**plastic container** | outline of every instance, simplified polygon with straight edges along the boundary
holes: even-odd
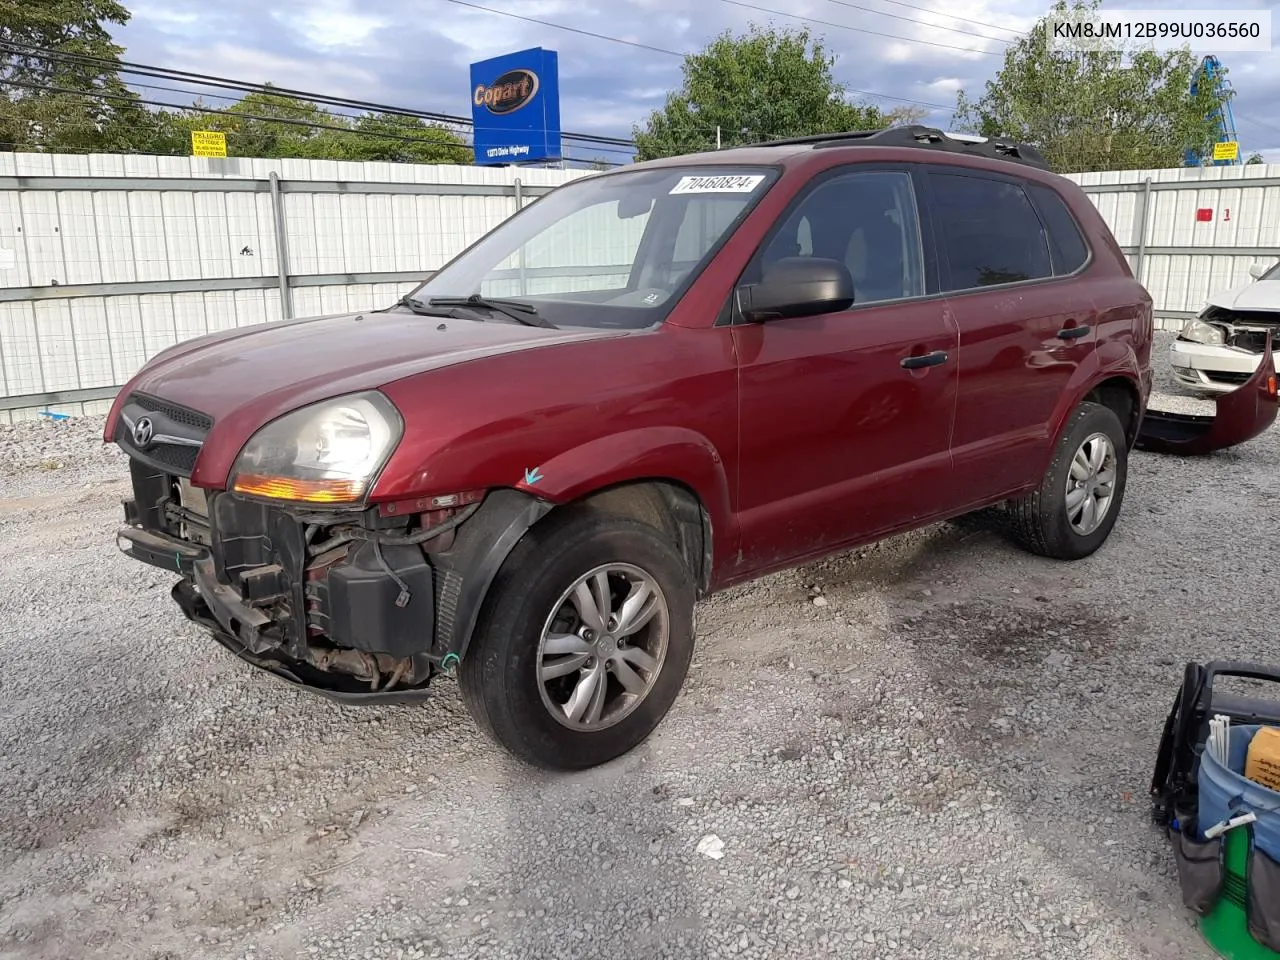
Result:
[[[1261,726],[1255,725],[1241,725],[1230,728],[1228,757],[1228,767],[1224,767],[1206,750],[1202,753],[1198,778],[1198,826],[1201,833],[1215,824],[1247,812],[1252,812],[1259,818],[1252,828],[1255,845],[1274,859],[1280,860],[1280,792],[1271,790],[1243,776],[1249,744]]]
[[[1213,909],[1200,919],[1200,930],[1207,943],[1226,960],[1280,960],[1280,899],[1273,893],[1279,872],[1275,861],[1280,861],[1280,794],[1242,776],[1249,744],[1260,726],[1231,727],[1227,769],[1206,751],[1202,754],[1198,778],[1199,796],[1198,826],[1199,833],[1219,822],[1252,811],[1258,818],[1255,823],[1230,830],[1222,836],[1222,888]]]

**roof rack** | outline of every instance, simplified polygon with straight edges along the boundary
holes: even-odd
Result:
[[[979,141],[961,139],[939,129],[916,125],[864,131],[856,131],[822,134],[768,141],[753,146],[812,145],[815,149],[849,146],[913,147],[1020,163],[1048,171],[1052,169],[1043,156],[1035,147],[1001,138],[990,138]]]

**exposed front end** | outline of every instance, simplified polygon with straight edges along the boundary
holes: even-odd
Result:
[[[364,454],[357,431],[319,429],[281,418],[299,440],[286,443],[280,430],[265,429],[246,445],[227,491],[193,486],[191,477],[214,422],[208,415],[164,400],[133,392],[117,407],[113,440],[129,455],[133,497],[124,503],[125,525],[118,533],[118,545],[125,554],[178,576],[171,594],[187,618],[208,628],[220,643],[245,660],[281,678],[343,700],[382,701],[420,698],[433,675],[456,664],[487,583],[486,548],[503,539],[504,529],[522,530],[520,518],[529,513],[529,499],[512,491],[462,493],[407,503],[364,506],[369,481],[331,469],[279,469],[326,447],[351,460]],[[362,411],[348,402],[342,414]],[[356,502],[326,502],[346,495]]]
[[[1221,394],[1234,391],[1249,380],[1260,364],[1268,333],[1280,336],[1280,314],[1268,314],[1256,311],[1247,314],[1211,307],[1186,323],[1171,346],[1169,358],[1172,372],[1178,381],[1194,389],[1208,393]]]

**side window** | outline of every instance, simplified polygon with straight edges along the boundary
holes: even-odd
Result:
[[[748,277],[757,281],[773,262],[786,257],[816,257],[841,261],[847,265],[854,280],[855,304],[920,296],[924,291],[924,271],[917,210],[911,177],[905,172],[877,170],[847,172],[827,179],[811,190],[774,230],[748,271]]]
[[[1054,275],[1059,276],[1070,274],[1079,269],[1088,258],[1088,249],[1078,224],[1060,195],[1050,188],[1032,183],[1029,187],[1047,228]]]
[[[1044,229],[1034,208],[1021,187],[1010,182],[977,176],[931,174],[933,204],[939,231],[939,243],[949,263],[950,279],[946,285],[949,290],[963,290],[986,286],[1031,280],[1052,276],[1052,267]]]

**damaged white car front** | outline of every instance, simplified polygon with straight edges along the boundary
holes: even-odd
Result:
[[[1271,266],[1253,265],[1249,271],[1255,282],[1211,296],[1199,315],[1185,324],[1171,348],[1170,359],[1174,375],[1183,384],[1208,393],[1224,393],[1237,389],[1256,371],[1261,360],[1268,330],[1273,331],[1273,338],[1280,339],[1280,263]]]

